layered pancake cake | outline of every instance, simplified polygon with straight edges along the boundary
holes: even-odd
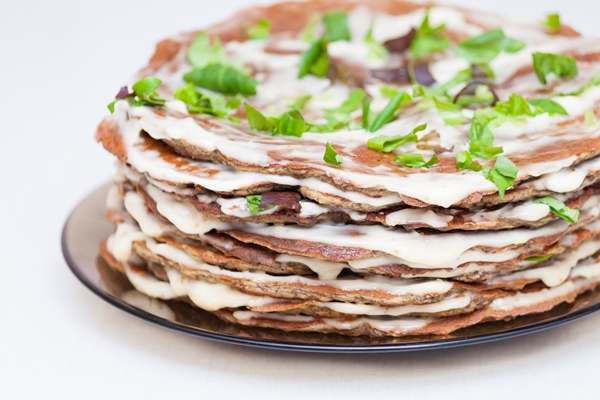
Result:
[[[107,217],[116,223],[116,231],[102,244],[101,254],[111,267],[124,273],[137,290],[153,298],[183,300],[234,324],[283,330],[377,336],[441,335],[479,323],[544,312],[595,288],[600,280],[600,131],[596,118],[600,96],[600,43],[562,25],[558,14],[523,20],[444,6],[403,1],[313,0],[246,9],[222,24],[163,40],[146,67],[119,90],[97,132],[97,140],[118,159],[114,186],[109,192]]]

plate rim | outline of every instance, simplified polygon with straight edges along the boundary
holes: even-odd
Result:
[[[96,188],[75,205],[64,223],[61,233],[61,248],[64,259],[70,270],[85,287],[97,296],[118,309],[146,322],[177,332],[214,341],[251,347],[268,349],[307,352],[326,353],[354,353],[352,354],[403,352],[452,348],[486,343],[513,338],[542,331],[560,326],[587,316],[600,310],[600,302],[574,311],[547,321],[540,321],[526,326],[514,328],[489,334],[483,334],[462,338],[447,338],[425,342],[415,342],[384,344],[360,345],[328,344],[289,342],[258,338],[253,338],[223,333],[217,333],[168,320],[124,302],[92,282],[74,260],[67,242],[68,231],[80,209],[101,192],[107,192],[112,181]]]

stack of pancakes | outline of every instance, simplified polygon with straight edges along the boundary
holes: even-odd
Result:
[[[108,217],[118,223],[116,232],[103,243],[101,253],[111,266],[125,273],[137,290],[153,298],[185,300],[232,323],[294,331],[333,332],[350,335],[397,336],[446,333],[478,323],[543,312],[595,288],[600,280],[600,157],[600,131],[593,120],[600,98],[600,88],[590,84],[600,67],[600,41],[583,38],[566,26],[550,29],[538,21],[527,22],[456,9],[396,1],[308,1],[247,10],[205,32],[212,38],[219,38],[225,52],[259,82],[254,95],[245,96],[241,101],[266,114],[276,115],[289,110],[291,102],[306,95],[301,113],[306,121],[319,121],[327,110],[339,107],[358,86],[369,96],[374,113],[386,107],[385,88],[413,93],[411,83],[385,82],[373,70],[391,70],[407,56],[394,54],[375,60],[366,58],[362,37],[371,28],[373,40],[384,43],[417,28],[427,13],[433,26],[445,23],[444,33],[452,44],[497,28],[527,45],[521,51],[498,55],[489,65],[496,73],[487,80],[501,102],[516,93],[525,98],[553,98],[569,115],[546,113],[510,121],[494,128],[494,143],[519,170],[515,181],[502,197],[496,184],[480,171],[456,168],[456,155],[467,150],[473,110],[463,109],[464,122],[448,125],[435,108],[417,107],[415,100],[374,134],[355,125],[361,123],[361,108],[350,113],[355,124],[326,132],[303,132],[301,137],[277,135],[251,128],[242,105],[225,118],[190,111],[183,102],[173,99],[172,90],[184,85],[183,76],[192,68],[185,56],[197,33],[186,34],[161,42],[149,64],[131,83],[151,75],[163,81],[157,92],[167,103],[139,105],[121,99],[98,128],[97,139],[118,158],[116,179],[108,200]],[[308,49],[300,34],[318,15],[332,11],[346,11],[353,40],[329,44],[330,75],[297,77],[302,54]],[[577,76],[553,78],[544,86],[531,66],[531,54],[537,51],[572,56],[577,62]],[[434,88],[450,80],[465,65],[451,48],[427,60]],[[386,153],[367,147],[370,137],[404,135],[426,123],[417,140]],[[435,154],[439,161],[429,168],[409,167],[393,161],[399,153],[422,154],[426,160]],[[580,215],[570,222],[539,199],[551,196]],[[268,39],[249,39],[246,32],[263,18],[271,23]],[[323,160],[327,142],[344,161],[336,165]],[[494,167],[494,158],[477,160],[482,166]],[[469,83],[461,82],[449,91],[455,94]]]

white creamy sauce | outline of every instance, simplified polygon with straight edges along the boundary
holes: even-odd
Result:
[[[319,279],[326,280],[335,279],[344,268],[349,266],[344,263],[339,263],[315,258],[286,254],[279,254],[276,258],[276,262],[287,263],[299,263],[305,265],[318,275]]]
[[[388,226],[392,226],[408,224],[424,224],[436,228],[440,228],[448,226],[448,224],[453,218],[452,216],[436,213],[432,210],[418,209],[408,209],[408,208],[391,213],[386,216],[386,223]]]

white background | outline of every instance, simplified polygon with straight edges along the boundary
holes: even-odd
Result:
[[[157,40],[178,32],[206,26],[251,3],[242,0],[98,1],[0,1],[0,211],[2,215],[0,270],[0,399],[177,399],[187,393],[202,399],[389,398],[398,399],[455,398],[468,399],[545,398],[549,399],[598,398],[598,360],[600,356],[600,314],[558,328],[525,337],[466,348],[381,355],[324,355],[262,350],[211,342],[168,331],[129,316],[96,297],[73,277],[60,255],[60,230],[71,209],[88,193],[112,177],[113,159],[93,139],[95,126],[106,113],[106,106],[124,81],[147,61]],[[563,19],[588,35],[600,36],[597,1],[457,0],[453,3],[540,19],[548,12],[559,11]]]

